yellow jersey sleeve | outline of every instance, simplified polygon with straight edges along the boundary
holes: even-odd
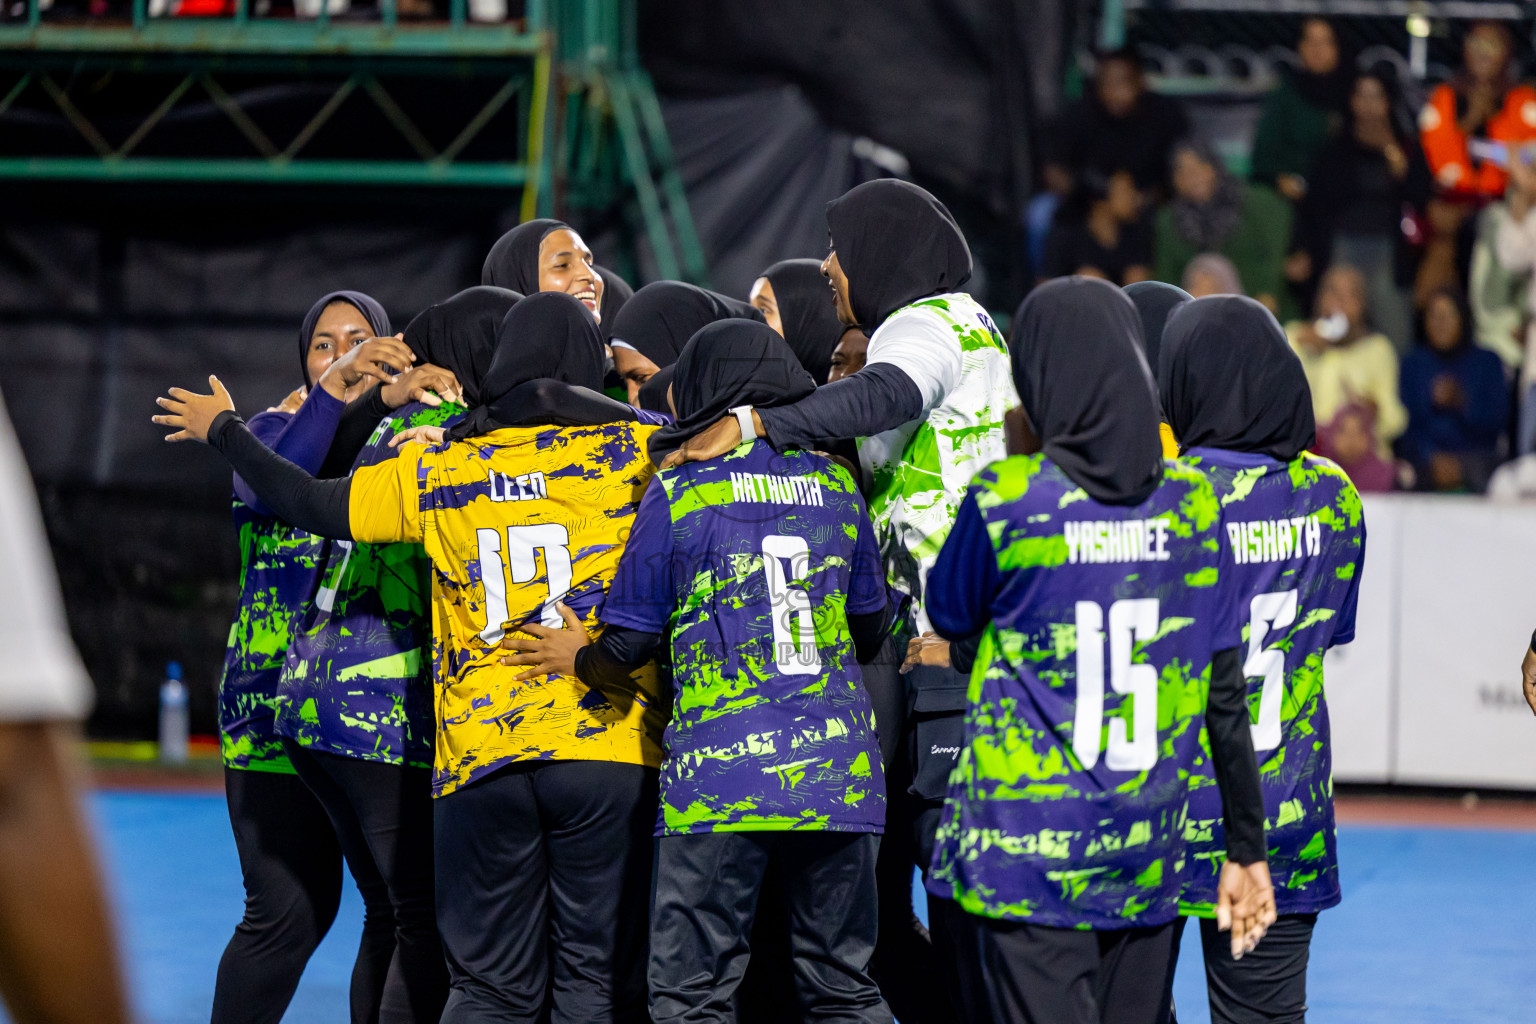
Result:
[[[395,458],[375,465],[360,467],[352,473],[349,503],[349,523],[355,541],[371,543],[402,542],[422,543],[422,524],[420,492],[425,472],[421,458],[426,448],[418,443],[403,445]]]
[[[1179,445],[1174,436],[1171,426],[1165,422],[1159,422],[1159,432],[1163,457],[1169,459],[1179,458]]]

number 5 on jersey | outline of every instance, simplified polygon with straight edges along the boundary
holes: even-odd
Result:
[[[1248,654],[1243,669],[1245,677],[1263,677],[1257,721],[1251,728],[1252,741],[1256,751],[1274,750],[1281,744],[1281,717],[1284,689],[1284,651],[1276,646],[1263,646],[1270,632],[1284,631],[1294,623],[1297,611],[1298,593],[1295,589],[1282,592],[1259,594],[1252,597],[1248,642]]]
[[[1153,768],[1158,758],[1157,725],[1158,674],[1152,665],[1132,663],[1134,642],[1150,642],[1160,628],[1159,601],[1153,598],[1115,600],[1109,608],[1110,685],[1115,692],[1132,697],[1132,719],[1128,736],[1126,719],[1118,715],[1109,720],[1105,764],[1110,770],[1142,772]],[[1075,610],[1077,646],[1076,659],[1077,694],[1072,749],[1085,771],[1096,766],[1100,755],[1104,697],[1104,613],[1098,602],[1078,601]]]
[[[479,636],[487,645],[501,642],[509,615],[506,571],[509,567],[513,586],[532,582],[538,575],[536,552],[543,550],[547,586],[539,619],[543,625],[559,628],[563,623],[555,604],[567,597],[573,578],[573,565],[569,550],[568,528],[558,523],[506,527],[503,549],[503,531],[491,527],[476,530],[481,580],[485,596],[486,624]]]

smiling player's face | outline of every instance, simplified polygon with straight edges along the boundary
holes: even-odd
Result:
[[[592,253],[576,233],[568,229],[557,229],[544,237],[540,244],[539,255],[539,291],[564,292],[578,299],[598,320],[604,282],[594,269]]]
[[[351,303],[338,300],[329,304],[321,314],[312,333],[307,358],[307,367],[311,384],[316,383],[334,361],[347,353],[354,345],[373,336],[373,331],[365,317]]]

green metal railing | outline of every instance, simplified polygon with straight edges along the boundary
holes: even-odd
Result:
[[[377,21],[332,20],[325,0],[314,19],[261,18],[250,15],[250,0],[237,0],[231,17],[149,17],[147,0],[133,0],[131,21],[56,24],[43,16],[39,0],[29,0],[26,21],[0,25],[0,119],[20,104],[58,112],[78,137],[73,145],[46,151],[0,154],[0,179],[87,180],[408,186],[430,185],[519,188],[524,218],[561,211],[617,213],[647,237],[661,275],[706,281],[704,259],[653,89],[637,58],[634,0],[529,0],[521,21],[485,24],[468,19],[468,0],[451,0],[448,21],[400,21],[396,0],[379,0]],[[194,99],[210,101],[250,151],[164,156],[144,151],[174,109]],[[320,144],[345,108],[368,102],[385,118],[414,159],[339,158]],[[223,84],[233,77],[251,81],[322,83],[302,125],[282,139],[259,124],[244,90]],[[84,73],[108,73],[167,87],[157,104],[151,92],[134,126],[110,128],[73,89]],[[399,82],[426,77],[471,83],[461,110],[412,115]],[[516,138],[497,137],[502,157],[468,158],[466,152],[509,107],[516,114]]]

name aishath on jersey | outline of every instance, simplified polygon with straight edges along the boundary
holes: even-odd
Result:
[[[1225,524],[1236,563],[1240,565],[1262,562],[1285,561],[1293,558],[1319,555],[1322,549],[1320,516],[1308,515],[1298,517],[1251,521],[1229,522]]]

